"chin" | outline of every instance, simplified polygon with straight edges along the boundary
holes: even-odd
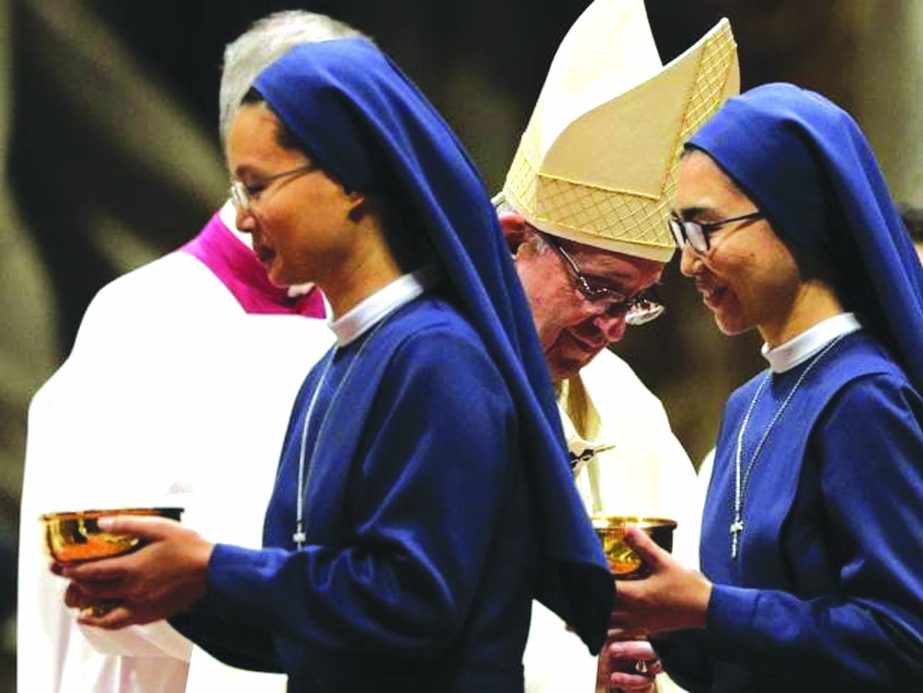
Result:
[[[718,328],[724,335],[731,336],[736,336],[748,332],[756,326],[751,321],[732,316],[726,316],[724,317],[719,314],[714,314],[715,321]]]
[[[557,382],[577,376],[580,371],[599,353],[597,351],[590,355],[582,355],[579,357],[557,356],[549,361],[549,369],[553,381]]]

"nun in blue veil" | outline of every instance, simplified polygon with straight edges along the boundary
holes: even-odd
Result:
[[[758,328],[769,367],[735,392],[726,406],[704,513],[700,555],[703,575],[686,570],[635,530],[628,537],[653,567],[652,577],[632,584],[619,582],[614,622],[617,632],[661,636],[654,641],[667,672],[690,691],[923,691],[923,316],[923,273],[867,142],[851,117],[824,97],[789,84],[769,84],[732,99],[688,142],[680,170],[671,228],[683,250],[681,272],[692,278],[721,330],[731,335]]]
[[[571,479],[554,396],[528,307],[482,182],[455,136],[421,94],[378,48],[365,39],[341,39],[293,48],[259,76],[231,126],[227,148],[240,229],[253,235],[254,250],[279,285],[313,281],[323,289],[333,309],[336,345],[308,375],[293,409],[265,525],[263,550],[213,544],[172,522],[109,520],[110,530],[144,536],[148,545],[130,556],[57,570],[71,579],[67,603],[81,608],[84,624],[111,629],[171,616],[173,625],[220,659],[240,667],[288,673],[291,691],[521,691],[521,660],[534,596],[565,618],[593,652],[602,645],[614,596],[611,577]],[[109,611],[85,609],[105,599]],[[255,367],[273,354],[253,354]]]

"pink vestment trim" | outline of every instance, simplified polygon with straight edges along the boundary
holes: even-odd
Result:
[[[315,288],[303,295],[293,298],[289,297],[286,289],[273,285],[252,250],[242,243],[221,220],[216,212],[199,234],[179,249],[195,257],[211,270],[233,295],[247,313],[264,314],[300,314],[307,317],[325,318],[325,310],[321,292]]]

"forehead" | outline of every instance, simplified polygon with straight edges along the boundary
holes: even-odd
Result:
[[[559,238],[557,241],[575,261],[584,273],[605,278],[611,283],[638,284],[653,284],[658,280],[665,264],[655,260],[637,257]]]
[[[287,162],[293,158],[293,153],[281,147],[278,143],[278,119],[264,103],[242,105],[234,117],[229,129],[226,147],[228,166],[232,173],[237,173],[239,168],[270,166],[277,163]]]
[[[683,157],[679,166],[676,191],[674,199],[674,208],[678,213],[688,212],[720,210],[730,205],[738,205],[751,201],[721,169],[710,156],[699,150],[693,150]]]

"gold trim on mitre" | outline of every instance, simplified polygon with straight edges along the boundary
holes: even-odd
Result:
[[[677,247],[666,225],[683,143],[732,95],[739,92],[739,70],[735,43],[729,22],[724,18],[693,46],[667,66],[661,68],[642,0],[595,0],[577,20],[558,49],[534,111],[509,170],[503,190],[506,201],[530,223],[545,232],[596,247],[667,262]]]

